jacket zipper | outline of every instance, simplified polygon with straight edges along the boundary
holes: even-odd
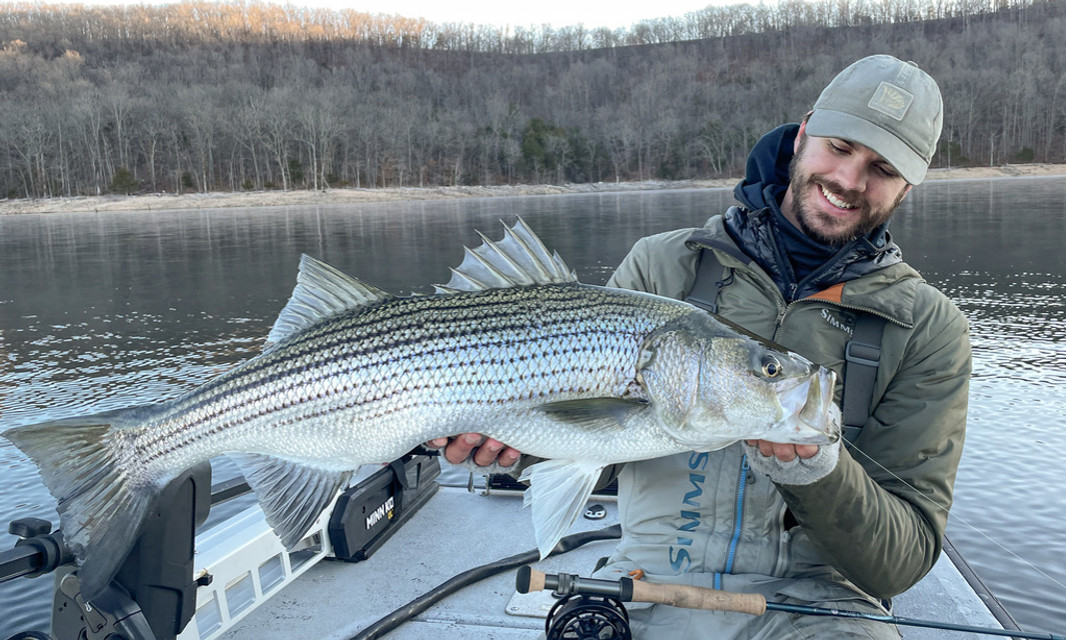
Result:
[[[714,578],[714,589],[722,590],[722,573],[731,574],[742,529],[744,508],[744,499],[749,476],[749,468],[746,453],[742,458],[737,491],[735,510],[734,530],[729,546],[724,572],[716,572]]]
[[[912,326],[879,311],[865,307],[855,306],[818,298],[804,298],[790,303],[782,304],[783,301],[777,301],[778,311],[775,322],[773,337],[776,341],[778,332],[782,326],[787,313],[795,307],[804,304],[811,304],[816,303],[830,305],[839,309],[857,312],[868,313],[874,316],[878,317],[909,330]]]

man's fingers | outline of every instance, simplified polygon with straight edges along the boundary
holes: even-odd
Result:
[[[516,463],[521,455],[519,451],[513,448],[508,447],[503,450],[499,457],[498,461],[501,466],[508,467]]]
[[[479,466],[486,466],[494,463],[504,447],[504,445],[495,439],[488,438],[479,446],[474,456],[474,462]]]
[[[785,443],[775,443],[764,440],[750,441],[746,443],[758,448],[761,454],[766,457],[775,457],[783,462],[791,462],[797,457],[804,459],[808,459],[814,456],[819,452],[819,445],[800,445]]]
[[[483,437],[479,434],[473,433],[467,433],[456,437],[445,449],[444,455],[447,460],[454,464],[460,464],[466,460],[470,455],[471,451],[480,444]]]
[[[443,447],[442,453],[446,460],[454,464],[461,464],[470,458],[477,466],[488,466],[496,463],[505,467],[513,465],[521,456],[520,452],[494,439],[475,433],[466,433],[450,438],[438,438],[427,442],[426,446],[430,448],[439,449]]]

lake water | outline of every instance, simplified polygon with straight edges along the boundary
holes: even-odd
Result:
[[[0,429],[173,397],[255,354],[294,285],[299,254],[308,253],[396,293],[429,292],[431,283],[448,281],[447,267],[460,263],[462,244],[476,244],[475,228],[497,238],[500,220],[520,215],[589,283],[602,284],[636,238],[663,230],[699,224],[733,202],[728,189],[547,196],[250,210],[237,209],[93,214],[53,214],[0,217]],[[1066,536],[1060,527],[1066,508],[1059,467],[1066,434],[1066,178],[1021,178],[928,183],[907,198],[892,228],[907,260],[957,303],[970,320],[975,363],[967,441],[948,535],[1025,629],[1066,633]],[[22,515],[56,519],[54,504],[30,463],[5,440],[0,440],[0,524]],[[34,626],[44,628],[50,606],[50,577],[0,584],[0,638]],[[0,550],[10,547],[15,537],[0,533]]]

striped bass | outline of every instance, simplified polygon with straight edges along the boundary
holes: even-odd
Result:
[[[530,455],[547,459],[524,470],[538,547],[545,556],[575,520],[605,465],[691,451],[711,451],[745,438],[808,444],[833,443],[840,435],[840,414],[832,399],[835,374],[686,303],[649,294],[581,284],[557,254],[552,254],[520,219],[498,242],[483,239],[434,295],[395,296],[304,255],[293,295],[274,325],[262,353],[173,401],[11,429],[3,434],[38,465],[42,479],[57,500],[64,537],[75,554],[83,593],[89,599],[107,585],[136,539],[147,512],[168,482],[195,464],[226,454],[236,462],[260,501],[268,521],[286,547],[293,548],[361,464],[389,462],[433,438],[478,431]]]

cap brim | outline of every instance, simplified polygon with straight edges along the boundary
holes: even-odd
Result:
[[[808,119],[805,130],[808,135],[819,137],[834,137],[861,144],[871,149],[887,161],[905,180],[908,184],[917,185],[923,181],[929,165],[923,158],[897,137],[868,120],[850,114],[824,109],[816,109]]]

